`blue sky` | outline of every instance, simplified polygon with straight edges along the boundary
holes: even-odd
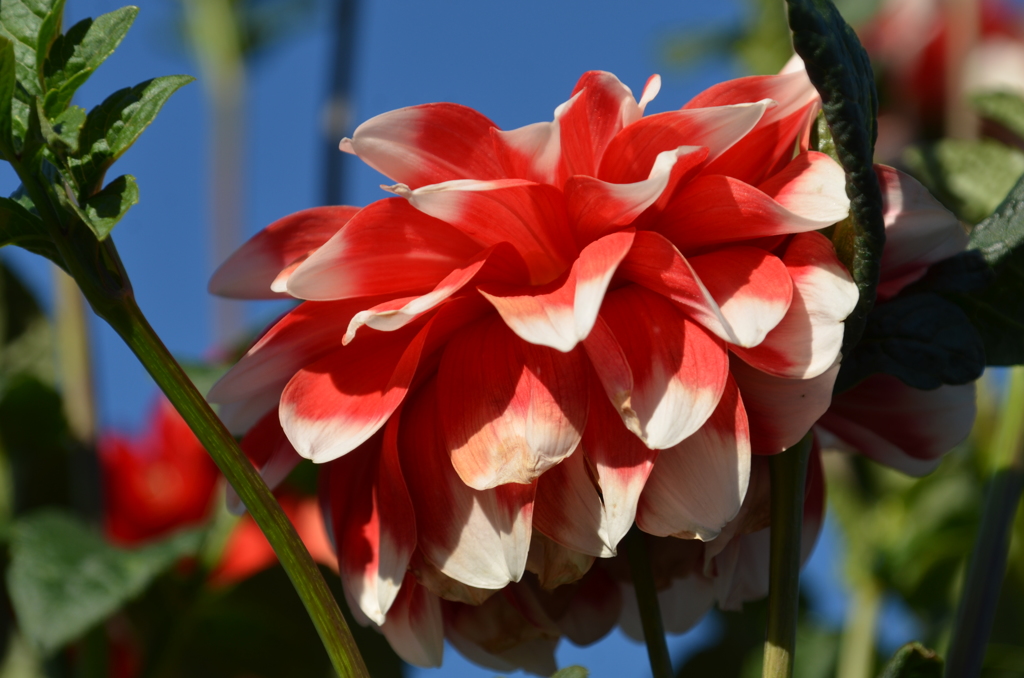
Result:
[[[651,73],[661,72],[665,84],[648,112],[677,108],[708,85],[740,74],[730,62],[716,59],[685,71],[669,69],[661,57],[665,42],[677,33],[738,21],[741,4],[734,0],[715,2],[574,0],[501,2],[460,0],[364,0],[359,19],[353,93],[354,123],[398,107],[434,101],[454,101],[477,108],[505,129],[551,118],[554,108],[567,99],[578,77],[588,69],[611,70],[638,93]],[[206,110],[202,87],[195,83],[177,93],[156,122],[119,164],[116,172],[135,175],[142,198],[113,233],[135,287],[140,304],[173,353],[195,359],[210,350],[211,325],[206,283],[213,266],[206,249],[208,198]],[[245,225],[248,235],[287,213],[320,204],[320,122],[326,84],[329,23],[323,1],[306,26],[259,56],[250,66],[248,98]],[[91,107],[114,90],[157,76],[198,71],[175,37],[175,0],[140,0],[140,17],[121,48],[82,90],[78,104]],[[138,428],[156,391],[151,381],[113,332],[96,320],[92,328],[101,424],[126,429]],[[595,676],[650,675],[643,647],[616,635],[584,652],[566,644],[559,654],[561,664],[587,664]],[[822,615],[838,624],[843,607],[831,557],[819,556],[812,565],[810,579],[824,593]],[[347,201],[358,206],[382,197],[380,175],[352,160],[348,166]],[[27,278],[49,304],[50,265],[22,251],[4,251],[2,256]],[[68,23],[119,8],[116,0],[68,0]],[[490,676],[494,672],[479,670],[449,651],[444,676]],[[713,619],[673,645],[677,655],[715,632]],[[279,313],[281,305],[254,304],[246,310],[255,327]],[[17,184],[6,165],[0,172],[0,191],[8,195]]]

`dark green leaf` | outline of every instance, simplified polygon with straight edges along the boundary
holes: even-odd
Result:
[[[197,552],[203,533],[197,530],[181,532],[166,539],[135,550],[114,548],[88,527],[69,515],[53,510],[38,512],[17,521],[14,526],[10,550],[11,561],[7,574],[8,589],[22,631],[45,652],[51,652],[80,636],[143,591],[153,579],[182,557]]]
[[[14,45],[17,65],[16,72],[18,82],[29,96],[41,94],[41,81],[37,66],[38,41],[45,22],[55,6],[64,5],[60,0],[3,0],[0,4],[0,34],[12,41]]]
[[[586,678],[590,675],[589,670],[581,666],[575,665],[561,669],[551,676],[551,678]]]
[[[6,198],[0,198],[0,247],[8,245],[16,245],[34,252],[54,261],[60,261],[60,256],[56,248],[47,236],[42,221],[14,200]]]
[[[968,250],[932,265],[921,279],[905,288],[902,293],[934,292],[939,294],[966,293],[981,291],[987,288],[994,280],[994,272],[978,250]]]
[[[879,678],[942,678],[943,666],[943,660],[934,652],[915,642],[905,645],[899,649],[881,673]]]
[[[105,239],[113,228],[133,205],[137,204],[139,197],[138,188],[134,178],[129,175],[123,175],[112,181],[98,193],[87,199],[82,205],[83,210],[88,218],[88,223],[100,241]]]
[[[81,190],[89,193],[101,183],[104,174],[111,164],[127,150],[154,119],[171,95],[181,87],[193,81],[191,76],[180,75],[157,78],[117,91],[89,113],[81,133],[78,156],[69,160],[69,165]]]
[[[124,38],[138,14],[138,8],[129,6],[101,16],[95,19],[85,19],[74,26],[65,34],[55,40],[44,70],[44,81],[46,89],[44,107],[50,117],[58,115],[70,102],[75,92],[114,51]]]
[[[5,379],[0,404],[0,443],[10,464],[13,478],[13,510],[16,515],[46,506],[69,506],[71,501],[70,466],[73,453],[73,442],[63,416],[62,399],[52,386],[30,371],[34,367],[27,361],[19,365],[12,361],[9,365],[14,376]],[[52,341],[27,349],[54,351]],[[23,355],[33,361],[51,356]]]
[[[1020,246],[1024,241],[1024,177],[1021,177],[1008,193],[1004,193],[1004,198],[991,216],[975,227],[971,233],[969,248],[979,250],[989,264],[995,266]]]
[[[54,347],[50,322],[29,290],[9,268],[0,263],[0,394],[7,391],[15,375],[31,375],[41,383],[52,382],[53,378]],[[0,440],[10,437],[10,432],[0,435]],[[46,437],[37,435],[41,439]]]
[[[985,354],[981,339],[964,312],[955,304],[931,292],[898,297],[876,307],[870,315],[861,340],[849,356],[845,357],[836,384],[837,392],[851,387],[870,374],[882,372],[895,376],[909,386],[920,389],[933,389],[945,384],[966,384],[978,378],[985,368]]]
[[[51,6],[42,20],[36,40],[36,60],[37,76],[41,81],[44,77],[43,68],[55,40],[60,34],[66,0],[53,0]]]
[[[977,112],[983,117],[1000,125],[1017,137],[1024,141],[1024,100],[1019,95],[1009,92],[985,92],[972,96],[972,102]]]
[[[87,115],[85,109],[78,106],[70,106],[64,110],[54,119],[50,123],[50,130],[54,136],[46,141],[55,149],[59,148],[62,154],[66,152],[73,154],[77,152],[80,132],[86,120]]]
[[[13,152],[12,127],[12,105],[16,83],[15,68],[16,70],[14,47],[11,41],[0,35],[0,153],[6,155]]]
[[[851,217],[836,225],[832,235],[838,256],[851,272],[860,292],[857,306],[845,322],[843,356],[848,355],[859,339],[874,301],[885,237],[880,186],[873,168],[873,152],[876,135],[877,95],[869,59],[854,32],[829,0],[787,0],[794,47],[804,62],[809,77],[822,98],[824,115],[830,129],[838,158],[846,173],[846,190],[851,202]]]
[[[992,140],[971,141],[944,139],[929,146],[908,148],[904,158],[913,173],[932,193],[961,219],[970,223],[977,223],[991,214],[1004,199],[1017,180],[1024,172],[1024,153]]]

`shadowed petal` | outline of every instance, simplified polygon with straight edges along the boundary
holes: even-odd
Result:
[[[440,600],[417,583],[412,573],[408,573],[381,629],[389,644],[402,659],[412,665],[427,668],[439,667],[442,663],[444,643],[444,626]]]

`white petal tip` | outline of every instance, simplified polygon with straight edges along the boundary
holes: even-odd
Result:
[[[345,137],[340,141],[339,145],[339,149],[343,152],[355,155],[356,153],[354,147],[353,142],[351,138]]]
[[[407,199],[411,198],[413,192],[408,185],[399,183],[391,186],[381,184],[380,187],[384,190],[397,196],[402,197]]]

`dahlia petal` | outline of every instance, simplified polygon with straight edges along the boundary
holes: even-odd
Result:
[[[658,592],[659,609],[663,611],[663,623],[667,632],[674,634],[681,634],[694,627],[710,610],[714,603],[714,589],[711,582],[696,573],[683,578],[672,579],[668,588]],[[628,583],[621,583],[622,610],[620,624],[624,633],[631,638],[642,642],[644,637],[642,625],[634,587]]]
[[[276,411],[271,410],[261,418],[252,429],[248,431],[240,444],[241,449],[259,470],[264,481],[271,490],[276,488],[302,460],[285,436]],[[225,490],[227,507],[232,514],[241,515],[246,508],[232,485],[228,483]]]
[[[543,284],[557,277],[575,259],[576,247],[570,233],[564,199],[560,191],[550,186],[514,179],[495,181],[452,181],[411,190],[401,184],[387,189],[407,199],[416,209],[450,224],[485,247],[508,241],[521,254],[528,265],[532,284]]]
[[[818,230],[834,224],[847,216],[849,207],[843,172],[831,159],[808,162],[809,153],[793,160],[778,180],[764,185],[765,191],[732,177],[719,175],[703,175],[687,183],[679,194],[666,208],[660,218],[658,229],[684,253],[713,244]],[[777,199],[767,191],[775,192]]]
[[[478,290],[497,310],[509,328],[525,341],[567,353],[588,336],[595,322],[607,288],[619,264],[629,251],[634,235],[632,231],[611,234],[591,243],[581,251],[580,256],[566,275],[541,288],[531,287],[484,286]]]
[[[446,612],[446,636],[453,646],[462,654],[473,662],[494,670],[506,672],[521,669],[539,676],[549,676],[557,670],[554,653],[559,638],[552,631],[534,626],[515,608],[505,595],[494,595],[480,606],[448,605]]]
[[[768,334],[762,342],[753,348],[735,348],[734,352],[756,368],[783,378],[804,379],[816,377],[831,367],[838,357],[842,345],[845,319],[853,310],[858,300],[859,292],[852,278],[837,257],[831,242],[820,233],[803,233],[794,237],[787,248],[783,260],[793,280],[792,302],[786,315]]]
[[[507,483],[528,483],[570,454],[578,443],[586,419],[587,401],[587,375],[581,352],[560,353],[552,349],[527,343],[515,336],[498,317],[485,319],[461,331],[448,342],[438,372],[438,393],[441,421],[453,465],[464,482],[471,487],[482,490]]]
[[[701,167],[708,154],[708,148],[696,146],[681,146],[677,149],[664,151],[657,156],[648,178],[632,183],[611,183],[585,175],[570,176],[565,186],[567,204],[576,231],[578,242],[589,242],[619,227],[627,225],[652,205],[664,206],[677,184]]]
[[[442,573],[430,560],[423,556],[421,551],[416,550],[408,569],[415,575],[418,582],[434,595],[444,600],[472,605],[479,605],[497,592],[493,589],[482,589],[469,586]]]
[[[562,159],[566,176],[577,175],[595,176],[606,148],[618,132],[641,118],[643,110],[637,103],[630,89],[611,73],[600,71],[590,71],[581,76],[573,91],[574,99],[570,101],[560,119]],[[660,85],[660,78],[650,91],[645,87],[645,92],[652,100]]]
[[[882,190],[884,223],[886,228],[886,240],[881,262],[881,278],[876,292],[880,300],[891,298],[907,285],[921,278],[930,265],[964,251],[968,242],[968,236],[956,217],[932,196],[925,187],[908,175],[893,168],[882,165],[874,165]]]
[[[715,555],[707,570],[714,570],[713,585],[714,594],[721,609],[731,611],[740,611],[745,602],[761,599],[768,595],[769,583],[770,530],[766,528],[756,532],[733,537],[721,552]]]
[[[360,208],[344,206],[313,207],[293,214],[274,222],[249,240],[218,267],[211,278],[208,287],[210,293],[222,296],[247,299],[265,299],[286,297],[280,283],[297,265],[331,238],[359,212]]]
[[[289,381],[281,396],[280,417],[285,432],[299,454],[318,463],[330,461],[350,452],[364,442],[382,426],[404,399],[420,361],[422,350],[430,331],[431,322],[417,332],[401,331],[373,337],[372,341],[340,348],[297,371]]]
[[[332,463],[326,470],[325,493],[331,511],[341,577],[345,586],[364,614],[378,625],[382,624],[398,594],[417,543],[415,513],[399,463],[397,447],[397,420],[386,428],[382,441],[377,438],[365,447]]]
[[[404,475],[417,480],[408,487],[415,506],[419,549],[444,574],[475,588],[500,589],[511,581],[518,581],[524,572],[529,549],[535,485],[508,484],[482,491],[472,489],[463,482],[452,466],[438,419],[440,405],[436,382],[432,381],[419,388],[415,399],[403,408],[399,441]]]
[[[827,410],[831,401],[833,386],[839,371],[838,362],[816,377],[805,379],[783,379],[763,372],[747,364],[739,358],[733,357],[730,363],[730,371],[738,386],[749,424],[751,445],[753,454],[776,454],[798,443],[812,426]]]
[[[750,474],[750,434],[746,414],[734,381],[730,378],[716,411],[698,431],[673,448],[660,452],[640,497],[636,517],[638,527],[650,534],[708,541],[718,536],[724,526],[736,516],[745,497]]]
[[[404,661],[415,666],[426,668],[440,667],[442,663],[444,644],[444,626],[440,600],[418,584],[412,574],[408,573],[381,629],[392,648]]]
[[[502,163],[508,177],[519,178],[561,187],[564,181],[564,167],[562,161],[560,119],[575,102],[578,95],[556,108],[553,121],[534,123],[514,130],[504,131],[492,128],[492,134],[495,150]]]
[[[624,128],[610,142],[601,160],[597,177],[607,182],[627,184],[647,179],[659,153],[683,146],[703,146],[709,149],[707,163],[712,162],[753,128],[773,102],[767,100],[756,103],[666,112],[645,117]]]
[[[473,109],[453,103],[433,103],[400,109],[379,115],[359,125],[351,138],[342,141],[342,150],[354,153],[370,166],[393,180],[415,188],[445,181],[461,179],[498,179],[505,176],[501,164],[492,151],[489,132],[495,125],[487,118]]]
[[[975,418],[975,383],[953,386],[947,385],[928,391],[911,388],[891,375],[877,374],[869,377],[853,388],[835,397],[829,410],[818,422],[818,427],[828,431],[854,450],[866,455],[878,462],[914,476],[926,475],[937,467],[944,455],[968,436]]]
[[[633,379],[632,370],[623,350],[606,322],[599,316],[591,332],[582,344],[596,372],[608,398],[623,419],[630,431],[639,434],[640,423],[630,404],[633,387]]]
[[[380,300],[372,298],[310,304],[301,304],[284,316],[264,334],[230,370],[211,388],[208,397],[211,402],[226,404],[240,402],[244,407],[235,407],[239,419],[254,416],[253,423],[273,406],[290,378],[302,367],[337,349],[339,340],[355,313]]]
[[[543,589],[550,591],[564,585],[573,583],[583,578],[591,568],[594,562],[594,557],[565,547],[550,539],[538,530],[534,530],[528,555],[526,569],[537,575],[537,580]]]
[[[618,414],[608,401],[597,393],[591,393],[591,408],[581,447],[559,465],[547,471],[539,480],[534,519],[535,528],[566,548],[597,557],[615,556],[618,544],[633,524],[639,498],[658,452],[650,449],[635,435],[623,426]]]
[[[594,568],[588,576],[580,582],[573,594],[566,610],[554,620],[560,630],[570,641],[579,646],[587,646],[605,637],[619,622],[623,604],[621,590],[614,580],[601,568]]]
[[[638,434],[649,448],[662,449],[674,446],[699,429],[713,412],[725,387],[729,369],[724,342],[678,312],[669,301],[639,286],[631,285],[608,294],[601,313],[629,361],[634,383],[630,405],[637,418],[622,417],[627,426],[638,424]],[[600,376],[604,366],[594,364]]]
[[[353,317],[342,340],[345,345],[351,342],[360,328],[366,326],[379,331],[395,331],[405,326],[448,300],[473,279],[519,280],[525,276],[525,265],[518,253],[507,243],[500,243],[482,251],[465,264],[454,269],[428,293],[417,297],[394,299],[358,313]]]
[[[759,248],[744,246],[733,246],[719,249],[710,253],[690,258],[689,264],[718,305],[718,309],[737,339],[736,344],[743,347],[751,347],[760,344],[769,332],[781,322],[789,309],[793,294],[793,282],[785,264],[775,256]]]
[[[244,435],[268,413],[276,410],[284,384],[255,393],[246,397],[219,405],[217,415],[233,435],[238,436]]]
[[[314,300],[326,300],[429,290],[453,270],[474,257],[483,247],[450,225],[416,210],[403,199],[393,198],[374,202],[365,208],[291,273],[286,282],[288,293],[298,298]]]

